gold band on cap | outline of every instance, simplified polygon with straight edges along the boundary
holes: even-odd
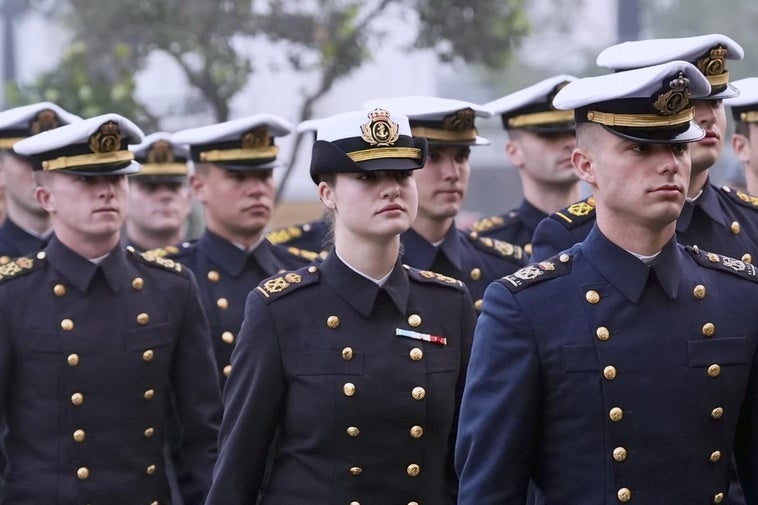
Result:
[[[388,158],[398,158],[421,159],[421,150],[417,148],[399,147],[384,147],[378,148],[368,149],[347,153],[348,157],[355,162],[359,162],[377,159]]]
[[[75,168],[131,161],[134,159],[134,153],[130,151],[115,151],[117,152],[88,154],[72,156],[62,156],[54,159],[43,161],[42,164],[43,171],[51,171],[70,168]]]
[[[758,122],[758,111],[748,111],[740,113],[739,121],[742,122],[749,123],[753,123]]]
[[[0,138],[0,149],[10,149],[18,142],[25,139],[27,137],[16,137],[12,138],[10,137],[8,138]]]
[[[261,148],[247,148],[211,150],[202,152],[199,155],[201,162],[213,162],[239,160],[253,160],[275,158],[278,154],[279,150],[279,146],[269,146]]]
[[[137,175],[188,175],[188,168],[186,163],[145,163],[141,164],[142,170]]]
[[[574,121],[574,114],[573,110],[555,110],[551,111],[545,111],[525,114],[514,116],[508,119],[508,127],[517,128],[531,126],[535,126],[558,123],[569,123]]]
[[[724,71],[723,73],[716,75],[706,75],[707,80],[708,80],[712,87],[719,86],[726,86],[729,82],[729,71]]]
[[[594,111],[591,110],[587,112],[587,120],[608,126],[635,127],[657,127],[674,126],[686,123],[694,118],[694,107],[690,107],[674,115],[664,116],[653,114],[622,114]]]
[[[458,131],[447,130],[425,127],[412,127],[411,130],[414,137],[425,137],[425,138],[437,141],[475,141],[478,134],[477,130],[475,128]]]

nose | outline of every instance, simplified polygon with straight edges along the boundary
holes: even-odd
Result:
[[[398,182],[392,177],[387,178],[388,183],[384,185],[382,195],[384,198],[388,198],[393,200],[399,196],[400,192],[400,187]]]
[[[709,125],[714,123],[716,119],[716,116],[714,108],[715,101],[712,102],[707,100],[699,100],[695,102],[695,112],[696,122],[701,125]]]
[[[463,164],[457,160],[453,157],[444,156],[440,164],[443,179],[448,180],[455,181],[459,180],[461,176],[461,172]]]

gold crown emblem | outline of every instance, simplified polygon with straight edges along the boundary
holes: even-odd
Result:
[[[99,131],[90,137],[89,148],[95,153],[110,153],[118,151],[121,147],[121,137],[118,123],[113,121],[109,121],[100,126]]]
[[[369,122],[361,125],[362,139],[372,146],[389,146],[394,144],[399,138],[399,124],[391,121],[389,112],[382,109],[376,109],[368,113]]]
[[[147,155],[147,162],[159,164],[174,162],[174,155],[172,147],[170,143],[164,140],[157,140],[149,149]]]
[[[722,46],[716,46],[709,51],[705,56],[697,60],[697,68],[706,76],[712,76],[719,75],[725,72],[726,68],[726,63],[727,49]]]
[[[38,113],[30,125],[30,131],[33,136],[41,132],[53,129],[59,126],[58,119],[54,111],[50,109],[44,109]]]
[[[271,138],[268,129],[264,126],[253,129],[243,134],[240,140],[241,147],[244,149],[257,149],[269,146]]]
[[[658,95],[653,105],[655,109],[659,111],[662,115],[672,115],[681,111],[689,105],[689,79],[685,76],[683,72],[679,72],[678,75],[671,80],[668,85],[669,89],[665,92]]]
[[[443,124],[442,126],[444,130],[461,131],[469,130],[474,128],[474,122],[475,114],[472,108],[466,108],[457,111],[444,117]]]

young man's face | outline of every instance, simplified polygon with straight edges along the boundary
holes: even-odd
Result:
[[[692,174],[698,174],[714,165],[720,156],[723,147],[727,124],[725,108],[722,100],[693,100],[695,111],[695,122],[705,130],[706,136],[702,139],[690,145],[690,154],[692,162]]]
[[[423,168],[415,172],[416,185],[418,189],[419,207],[418,217],[438,221],[453,217],[461,210],[464,198],[469,184],[470,172],[469,158],[470,146],[446,145],[430,145],[427,159]]]
[[[143,180],[138,177],[129,178],[130,188],[127,209],[127,221],[132,225],[143,230],[148,233],[169,233],[176,232],[184,226],[191,209],[191,197],[188,182],[177,181]]]
[[[575,132],[538,133],[520,129],[518,132],[513,132],[511,138],[506,145],[506,151],[512,163],[520,172],[522,177],[526,177],[544,185],[570,186],[575,184],[578,180],[571,163],[571,154],[576,145]]]
[[[6,151],[0,154],[0,174],[4,179],[6,190],[6,198],[12,201],[13,208],[22,212],[26,212],[42,216],[47,214],[41,206],[35,195],[36,185],[33,179],[33,171],[30,163],[23,158],[17,156],[10,152]]]

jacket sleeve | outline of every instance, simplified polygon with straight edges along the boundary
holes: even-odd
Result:
[[[255,292],[251,292],[246,300],[245,317],[231,359],[232,371],[224,389],[224,416],[221,427],[219,445],[219,457],[214,470],[211,489],[206,505],[246,505],[255,503],[263,484],[269,450],[282,414],[285,391],[285,379],[275,322],[268,307]]]
[[[535,341],[530,327],[516,299],[504,286],[496,282],[490,285],[485,293],[482,310],[476,327],[461,408],[456,453],[456,468],[460,477],[458,505],[521,505],[525,503],[533,456],[536,449],[537,430],[540,413],[540,365]]]

